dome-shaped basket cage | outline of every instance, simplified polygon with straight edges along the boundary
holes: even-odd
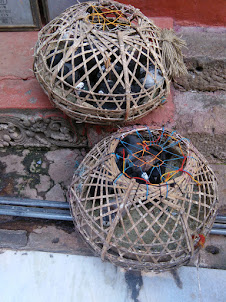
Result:
[[[165,97],[169,91],[169,78],[162,61],[161,30],[157,27],[136,8],[113,1],[99,1],[78,4],[70,7],[58,17],[54,19],[41,30],[35,47],[34,64],[34,71],[37,79],[54,104],[68,115],[80,122],[85,122],[102,124],[121,123],[134,120],[143,116],[165,101]]]
[[[211,229],[218,209],[217,186],[215,175],[203,157],[188,140],[175,133],[163,129],[151,130],[147,127],[141,127],[135,129],[119,132],[105,138],[94,147],[87,155],[76,171],[70,189],[70,203],[75,225],[86,240],[101,258],[127,269],[150,271],[164,271],[188,263],[193,254],[204,244],[205,238]]]

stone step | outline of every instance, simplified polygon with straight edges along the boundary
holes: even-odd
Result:
[[[170,125],[185,137],[191,140],[194,145],[205,157],[209,162],[217,176],[219,187],[219,199],[222,207],[226,206],[226,190],[225,186],[226,180],[226,142],[225,138],[226,128],[225,118],[226,114],[226,94],[223,92],[190,92],[192,91],[185,92],[181,92],[177,90],[173,90],[173,100],[175,107],[175,111],[174,122]]]
[[[209,91],[226,90],[226,57],[225,53],[226,41],[226,28],[212,28],[182,27],[177,30],[177,34],[181,36],[187,43],[187,48],[183,49],[183,52],[185,56],[185,61],[188,71],[188,75],[176,79],[174,86],[178,89],[182,91],[194,90],[201,91]]]

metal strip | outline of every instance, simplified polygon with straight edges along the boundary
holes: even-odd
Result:
[[[69,208],[69,204],[66,202],[50,201],[46,200],[30,199],[26,199],[6,197],[0,197],[0,215],[13,216],[25,217],[45,219],[58,220],[69,221],[73,221]],[[218,235],[226,235],[226,216],[222,215],[218,215],[215,221],[212,229],[209,234]]]
[[[1,205],[0,208],[0,215],[14,216],[25,217],[35,218],[48,219],[59,220],[72,221],[72,217],[69,210],[61,210],[46,208],[48,209],[42,208],[22,207],[21,206]]]
[[[215,222],[220,223],[225,223],[226,225],[226,216],[222,215],[217,215]]]
[[[223,224],[215,222],[213,225],[213,228],[222,229],[226,229],[226,224]]]
[[[5,197],[0,197],[0,205],[11,205],[26,206],[43,207],[56,208],[69,209],[69,204],[66,202],[50,201],[46,200],[30,199],[11,198]]]
[[[210,234],[215,235],[226,235],[226,229],[212,229],[210,232]]]

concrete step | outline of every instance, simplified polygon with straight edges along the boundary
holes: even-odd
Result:
[[[222,27],[221,28],[189,27],[182,27],[177,30],[177,34],[181,36],[187,43],[187,47],[183,51],[185,57],[185,61],[188,71],[188,75],[175,79],[174,87],[182,91],[194,90],[199,91],[211,91],[226,90],[226,57],[225,53],[226,41],[226,28]]]
[[[196,302],[200,301],[211,302],[213,301],[222,302],[226,300],[225,286],[226,286],[226,271],[192,267],[183,267],[171,272],[157,274],[153,273],[139,273],[131,271],[126,272],[120,269],[116,268],[110,263],[103,263],[99,258],[93,257],[67,255],[36,252],[24,252],[6,251],[0,255],[1,270],[0,279],[0,288],[2,301],[17,301],[18,298],[24,302],[32,301],[35,302],[63,302],[74,301],[85,302],[89,301],[108,302],[136,302],[140,301],[144,302],[157,301],[165,302],[172,301]]]

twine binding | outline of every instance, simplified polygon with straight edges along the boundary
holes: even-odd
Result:
[[[180,38],[176,36],[173,30],[171,29],[162,29],[161,32],[161,38],[160,38],[162,50],[162,58],[164,67],[168,74],[169,78],[172,78],[185,75],[187,74],[187,69],[184,63],[183,59],[182,50],[181,52],[182,47],[186,47],[186,42]]]

